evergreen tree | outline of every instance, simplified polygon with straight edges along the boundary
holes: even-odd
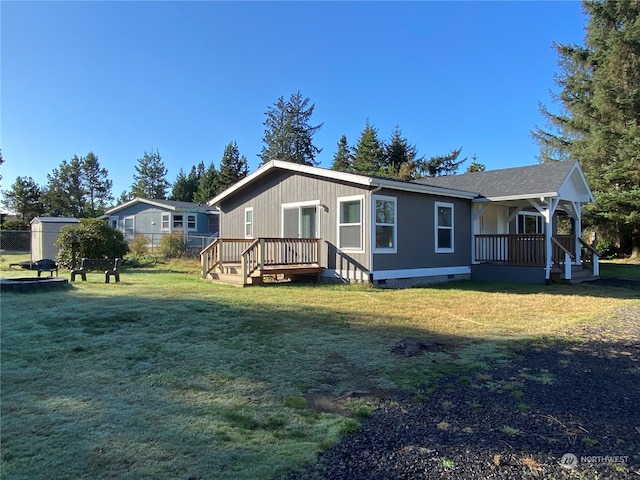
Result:
[[[236,142],[230,142],[225,148],[220,165],[220,170],[218,176],[218,186],[219,192],[222,192],[248,175],[248,163],[246,157],[240,155]]]
[[[385,177],[403,180],[412,180],[417,162],[423,160],[417,158],[417,149],[415,145],[411,145],[405,137],[404,138],[398,125],[393,130],[389,143],[385,147],[385,158],[383,168],[383,173]]]
[[[219,193],[218,180],[219,173],[212,162],[207,169],[202,174],[197,191],[194,196],[194,202],[199,203],[206,203],[213,198]]]
[[[82,169],[84,186],[86,193],[86,204],[85,209],[89,217],[95,217],[104,214],[107,204],[114,199],[111,192],[112,186],[112,181],[108,179],[108,171],[100,166],[98,158],[93,152],[89,152],[86,156],[80,159]]]
[[[588,19],[584,46],[555,44],[561,72],[555,80],[561,92],[553,95],[552,100],[560,105],[560,112],[554,113],[541,105],[541,113],[547,122],[546,129],[536,128],[531,134],[540,146],[540,161],[579,159],[597,201],[585,208],[585,225],[592,225],[605,237],[616,242],[622,250],[640,256],[640,0],[617,1],[613,0],[589,1],[583,3]]]
[[[378,138],[377,130],[367,120],[365,128],[361,134],[357,145],[354,151],[353,162],[353,168],[354,172],[366,175],[378,175],[383,169],[385,162],[385,157],[384,144]]]
[[[31,177],[17,177],[16,180],[9,190],[3,192],[4,200],[4,205],[9,209],[13,211],[22,219],[23,223],[28,223],[35,217],[44,213],[44,208],[41,200],[42,190]]]
[[[486,171],[486,167],[484,164],[477,162],[477,157],[474,153],[471,158],[471,162],[467,168],[466,173]]]
[[[173,185],[170,199],[178,201],[193,202],[201,180],[204,170],[204,165],[202,161],[198,166],[192,166],[191,170],[188,176],[184,174],[183,168],[181,168]]]
[[[428,176],[433,177],[452,175],[456,173],[460,165],[466,161],[466,157],[460,160],[458,158],[461,152],[461,148],[452,150],[450,154],[431,157],[430,159],[417,162],[417,178]]]
[[[264,133],[262,149],[260,155],[263,164],[275,159],[313,166],[318,165],[314,157],[322,151],[313,144],[313,136],[324,124],[313,126],[309,123],[316,104],[309,105],[309,98],[303,98],[300,90],[285,101],[284,97],[280,97],[273,107],[269,107],[264,124],[266,128]]]
[[[1,151],[0,149],[0,165],[1,167],[4,162]],[[0,173],[0,180],[2,180],[2,176]]]
[[[166,180],[167,170],[158,151],[149,153],[145,151],[143,157],[138,160],[138,165],[135,166],[134,183],[131,188],[131,193],[133,197],[137,197],[151,199],[165,199],[167,190],[170,186],[169,182]]]
[[[353,172],[352,157],[348,144],[346,135],[342,135],[338,143],[338,149],[334,157],[331,169],[338,171],[345,172]]]
[[[87,217],[93,213],[87,210],[87,192],[83,169],[82,160],[75,155],[70,161],[63,160],[58,168],[54,168],[51,174],[46,175],[48,181],[45,193],[45,207],[49,215],[55,216],[72,217],[78,218]]]

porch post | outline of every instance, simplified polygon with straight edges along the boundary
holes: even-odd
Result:
[[[575,246],[575,261],[576,265],[581,265],[581,245],[580,241],[582,228],[581,225],[581,204],[578,202],[573,202],[573,209],[576,216],[574,224]]]
[[[547,284],[551,280],[552,258],[552,221],[555,210],[558,204],[559,200],[552,198],[550,198],[546,209],[542,213],[545,219],[545,254],[546,258],[545,277]]]

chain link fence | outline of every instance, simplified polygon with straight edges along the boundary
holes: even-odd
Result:
[[[172,234],[150,233],[137,233],[135,237],[140,237],[145,239],[145,244],[150,254],[155,255],[165,255],[163,248],[163,237],[169,236],[180,241],[181,247],[181,254],[191,257],[198,257],[200,252],[214,240],[215,236],[196,235],[177,233]],[[5,253],[29,253],[35,250],[39,251],[43,248],[34,249],[32,242],[42,242],[50,244],[48,250],[51,248],[60,231],[50,231],[46,230],[32,235],[32,232],[28,230],[0,230],[0,250]],[[131,241],[134,237],[126,235],[124,239],[128,242]]]

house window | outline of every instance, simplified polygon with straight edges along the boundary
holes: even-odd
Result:
[[[135,217],[126,217],[128,218],[124,218],[124,234],[127,235],[134,235],[135,232],[134,227],[134,221]]]
[[[188,230],[196,230],[196,215],[192,214],[188,214],[190,215],[187,215],[187,226]]]
[[[397,230],[396,226],[397,210],[397,202],[395,197],[374,196],[374,235],[375,241],[374,252],[381,253],[396,253],[397,249]]]
[[[454,205],[450,203],[435,202],[435,249],[436,253],[454,253]]]
[[[358,196],[356,197],[346,197],[338,198],[338,209],[339,213],[338,224],[338,248],[350,251],[363,251],[363,204],[364,196]]]
[[[119,220],[117,216],[113,216],[109,218],[110,222],[110,226],[115,229],[118,229],[118,220]]]
[[[165,230],[168,231],[170,227],[170,214],[166,213],[161,214],[161,230]]]
[[[535,213],[528,213],[524,212],[517,215],[517,233],[522,234],[537,234],[544,233],[544,218],[542,215]]]
[[[173,228],[176,229],[182,229],[184,224],[183,217],[183,215],[174,215],[173,218]]]
[[[253,238],[253,207],[245,208],[244,222],[244,226],[245,238]]]

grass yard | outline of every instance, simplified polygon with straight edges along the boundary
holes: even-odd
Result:
[[[461,370],[478,371],[508,359],[509,349],[530,338],[567,336],[577,324],[603,321],[617,308],[640,303],[638,290],[586,285],[530,286],[460,282],[411,290],[378,290],[359,286],[287,285],[243,288],[201,282],[196,262],[176,262],[145,269],[123,271],[121,284],[104,285],[102,275],[89,273],[87,282],[77,282],[66,291],[1,295],[1,377],[2,477],[8,479],[118,478],[145,479],[268,479],[312,461],[317,453],[357,428],[358,420],[371,411],[377,397],[404,388],[425,402],[440,375]],[[393,352],[395,346],[407,336],[436,343],[437,348],[409,358]],[[35,272],[8,270],[7,255],[0,260],[0,276],[35,276]],[[638,278],[639,265],[623,266],[630,278]]]

